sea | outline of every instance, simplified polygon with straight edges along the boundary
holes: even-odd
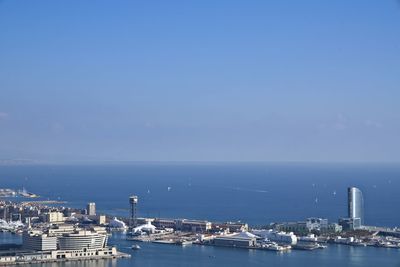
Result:
[[[165,163],[118,163],[94,164],[0,166],[0,188],[25,189],[41,196],[42,200],[58,200],[67,202],[66,206],[84,209],[88,202],[96,202],[97,213],[128,217],[129,208],[129,195],[139,196],[138,216],[150,217],[200,219],[223,222],[228,221],[241,221],[253,226],[267,225],[273,222],[292,221],[300,221],[310,217],[328,218],[329,222],[337,222],[338,218],[347,216],[347,187],[356,186],[363,191],[365,206],[365,225],[396,227],[400,225],[400,164],[378,163],[226,163],[186,163],[169,162]],[[140,244],[141,250],[134,251],[130,249],[133,241],[126,241],[123,233],[114,233],[109,242],[123,252],[133,254],[130,259],[109,260],[92,262],[68,262],[60,264],[43,264],[39,266],[215,266],[379,266],[400,266],[400,250],[368,247],[353,247],[342,245],[330,245],[327,249],[312,251],[294,251],[282,253],[254,250],[213,247],[193,245],[184,247],[169,245],[146,243]],[[0,237],[0,243],[21,242],[20,237],[4,233]],[[19,201],[24,199],[14,198]]]

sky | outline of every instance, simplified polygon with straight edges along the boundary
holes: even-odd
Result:
[[[79,0],[44,1],[0,0],[0,159],[27,159],[49,161],[310,161],[337,162],[400,162],[400,2],[393,0],[335,0],[270,1],[260,0],[171,0],[167,1]]]

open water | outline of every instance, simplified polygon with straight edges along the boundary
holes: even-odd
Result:
[[[24,188],[47,199],[68,201],[68,206],[84,208],[87,202],[96,202],[98,212],[123,216],[128,216],[128,198],[132,193],[139,196],[139,216],[205,219],[216,221],[234,221],[241,220],[253,225],[269,224],[270,222],[303,220],[308,217],[324,217],[333,222],[346,215],[346,189],[349,185],[358,187],[364,192],[366,225],[400,226],[400,165],[390,164],[332,164],[284,163],[277,164],[267,163],[191,163],[137,163],[133,164],[49,166],[0,166],[0,188]],[[121,250],[133,255],[132,259],[78,263],[68,262],[56,266],[313,266],[400,266],[400,250],[394,249],[370,248],[331,245],[326,250],[308,251],[294,251],[287,253],[238,249],[195,246],[182,247],[156,244],[141,244],[142,249],[134,252],[128,248],[133,244],[124,240],[123,234],[114,234],[110,241]],[[4,243],[18,237],[10,237],[3,234],[0,243]],[[40,266],[53,266],[52,263]]]

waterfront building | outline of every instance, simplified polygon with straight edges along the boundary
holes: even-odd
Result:
[[[213,239],[212,244],[216,246],[238,247],[243,248],[255,247],[256,245],[258,236],[248,232],[242,232],[240,233],[232,234],[221,236],[219,236]]]
[[[235,222],[228,222],[224,223],[212,223],[212,230],[215,231],[223,231],[227,230],[232,233],[237,232],[248,231],[248,225],[247,223]]]
[[[95,232],[83,230],[79,230],[72,233],[65,234],[57,238],[60,251],[61,250],[73,250],[94,249],[98,249],[105,248],[107,244],[107,234],[100,234]]]
[[[163,228],[161,229],[170,228],[175,229],[175,220],[171,219],[168,219],[158,218],[153,221],[153,225],[157,227],[158,228]]]
[[[171,228],[177,231],[190,232],[197,233],[201,233],[209,231],[212,227],[212,223],[208,221],[204,220],[199,220],[177,219],[165,219],[157,218],[152,221],[152,224],[158,228],[164,229],[167,228]]]
[[[55,236],[49,236],[48,234],[44,234],[42,231],[25,231],[22,236],[23,242],[23,248],[27,250],[44,251],[56,250],[57,248],[57,237]]]
[[[212,223],[208,221],[198,220],[194,220],[180,219],[175,221],[175,229],[179,231],[190,232],[196,233],[200,232],[201,233],[206,232],[210,230],[212,226]]]
[[[310,233],[324,234],[333,233],[337,233],[342,231],[342,227],[336,223],[328,223],[328,219],[322,218],[307,218],[306,221],[292,222],[287,222],[276,224],[274,225],[274,229],[281,231],[288,232],[293,232],[298,235],[306,235]]]
[[[27,252],[11,251],[0,255],[0,266],[11,265],[13,266],[23,264],[28,264],[33,262],[37,264],[42,263],[66,260],[71,261],[77,260],[94,259],[106,259],[122,257],[130,257],[130,255],[117,252],[116,247],[105,247],[107,248],[97,249],[71,250],[57,250],[47,251]]]
[[[24,231],[23,236],[23,247],[28,250],[42,251],[51,250],[71,250],[94,249],[101,249],[107,247],[107,233],[104,227],[93,227],[89,229],[76,229],[71,226],[65,225],[52,227],[44,231],[38,230],[34,230]]]
[[[297,244],[298,239],[296,235],[292,232],[287,233],[285,232],[281,232],[269,229],[270,230],[266,230],[262,229],[263,230],[253,230],[252,232],[253,234],[261,237],[270,241],[276,242],[280,244],[286,244],[293,245]]]
[[[353,220],[353,225],[355,229],[360,228],[364,223],[364,204],[363,195],[360,189],[359,189],[355,187],[349,187],[348,190],[348,218],[354,219]]]
[[[172,229],[176,229],[176,221],[173,219],[157,218],[151,223],[155,226],[160,229],[170,228]]]
[[[93,202],[87,204],[87,207],[86,212],[87,210],[87,215],[91,216],[95,216],[96,214],[96,204]]]

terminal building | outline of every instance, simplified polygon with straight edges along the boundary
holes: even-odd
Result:
[[[57,248],[57,237],[55,236],[49,236],[48,234],[44,234],[40,231],[28,231],[24,232],[22,237],[23,241],[23,248],[27,250],[42,251],[47,251],[56,250]]]
[[[177,219],[165,219],[157,218],[152,221],[152,223],[155,227],[163,229],[168,228],[169,228],[173,229],[177,231],[189,232],[198,233],[203,233],[208,231],[212,229],[212,223],[208,221],[200,220]]]
[[[197,233],[201,233],[206,232],[210,230],[212,226],[212,223],[208,221],[198,220],[192,220],[182,219],[180,220],[176,220],[176,230],[180,231]]]
[[[23,232],[23,240],[22,251],[10,251],[4,254],[0,255],[0,265],[8,265],[24,263],[28,263],[32,261],[39,262],[49,262],[57,260],[70,260],[93,259],[113,258],[120,257],[125,257],[128,255],[117,252],[116,247],[107,247],[107,233],[103,230],[99,228],[87,229],[74,229],[66,226],[64,227],[57,227],[48,229],[48,231],[31,230]]]
[[[44,232],[37,230],[25,231],[23,234],[23,248],[27,250],[39,251],[58,250],[73,250],[96,249],[101,249],[107,246],[108,237],[105,230],[97,229],[89,230],[76,229],[68,227],[62,227],[60,228],[56,228],[50,229]]]
[[[73,233],[64,234],[58,238],[58,245],[60,250],[72,250],[95,249],[101,249],[106,247],[107,241],[107,234],[100,234],[95,232],[83,230],[80,230]]]
[[[248,225],[247,223],[235,222],[226,222],[224,223],[212,223],[212,230],[215,232],[219,231],[223,231],[228,230],[230,233],[248,231],[249,229]]]
[[[227,235],[219,236],[212,240],[214,246],[219,246],[233,247],[246,248],[255,247],[256,245],[258,236],[248,232],[240,232],[242,233],[231,234]]]

